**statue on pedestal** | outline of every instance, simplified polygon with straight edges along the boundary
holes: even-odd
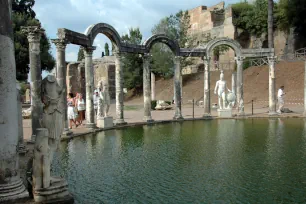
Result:
[[[97,114],[98,118],[107,117],[108,115],[110,104],[110,100],[108,84],[104,82],[102,79],[99,83],[99,87],[101,91],[100,90],[99,97],[98,106],[98,110]]]
[[[218,95],[218,99],[219,109],[226,109],[227,107],[227,99],[226,88],[231,94],[231,90],[229,89],[228,89],[226,81],[224,80],[224,76],[223,71],[221,71],[220,78],[221,79],[217,81],[216,84],[214,91],[214,93]]]
[[[102,128],[108,128],[113,127],[113,118],[108,116],[109,109],[110,105],[110,100],[108,84],[104,81],[102,79],[99,83],[99,89],[101,90],[99,94],[98,108],[97,117],[97,127]]]
[[[63,131],[64,126],[62,118],[64,113],[62,113],[61,103],[62,103],[61,99],[62,89],[58,84],[56,79],[53,75],[49,75],[42,81],[41,90],[42,91],[43,113],[40,123],[42,128],[37,129],[36,139],[34,149],[33,169],[32,180],[33,194],[35,202],[50,203],[64,201],[74,201],[68,190],[68,184],[64,179],[52,177],[50,175],[50,171],[54,153],[58,147],[60,141],[60,137]]]

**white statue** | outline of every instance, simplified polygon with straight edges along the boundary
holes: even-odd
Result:
[[[99,95],[98,108],[98,114],[97,112],[98,117],[102,118],[103,117],[107,117],[108,115],[110,104],[110,100],[108,84],[104,82],[102,79],[99,83],[99,87],[101,91],[100,91]]]
[[[232,91],[228,89],[226,82],[224,79],[224,76],[223,71],[221,71],[220,78],[221,79],[217,81],[216,84],[214,91],[214,93],[218,95],[218,99],[219,109],[224,109],[228,108],[227,105],[227,98],[226,89],[230,92]]]

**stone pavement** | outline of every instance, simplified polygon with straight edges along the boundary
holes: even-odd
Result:
[[[143,120],[144,112],[142,104],[127,104],[125,105],[124,116],[126,122],[131,124],[144,122]],[[254,104],[254,113],[255,114],[251,115],[251,104],[246,104],[245,111],[246,117],[252,118],[263,117],[269,117],[268,113],[268,105]],[[174,110],[170,110],[158,111],[154,110],[156,111],[152,111],[152,117],[155,121],[159,121],[172,120],[174,115]],[[293,113],[288,113],[279,115],[276,117],[302,117],[303,111],[303,106],[289,105],[284,106],[295,112]],[[28,141],[31,137],[31,119],[23,119],[24,139]],[[187,104],[182,107],[183,118],[187,119],[192,119],[193,117],[192,105]],[[87,131],[91,131],[83,126],[76,127],[74,125],[72,131],[75,134],[79,134],[89,132]],[[199,118],[203,117],[204,109],[195,105],[194,114],[194,118]],[[111,104],[109,115],[115,119],[115,104]],[[212,109],[212,116],[217,118],[217,111],[214,109]],[[236,110],[233,110],[233,114],[236,114]],[[82,122],[86,124],[86,121]]]

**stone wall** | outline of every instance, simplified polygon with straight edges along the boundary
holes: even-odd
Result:
[[[108,82],[109,86],[109,90],[111,99],[115,99],[115,64],[114,60],[115,60],[113,56],[104,56],[103,58],[95,59],[93,60],[94,72],[94,80],[95,88],[97,88],[99,80],[105,80]],[[67,94],[70,93],[76,94],[77,93],[82,93],[84,98],[86,97],[86,92],[85,69],[85,62],[83,61],[81,62],[70,62],[67,66]]]

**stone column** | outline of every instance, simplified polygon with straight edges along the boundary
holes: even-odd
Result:
[[[18,127],[18,152],[21,153],[25,153],[25,149],[23,133],[23,125],[22,108],[22,101],[20,93],[20,89],[21,89],[20,85],[17,81],[17,109]]]
[[[148,122],[152,122],[151,111],[151,96],[150,77],[150,63],[151,55],[149,54],[144,54],[143,57],[143,88],[144,106],[144,121]]]
[[[237,78],[237,74],[234,70],[234,72],[232,72],[232,90],[231,90],[236,96],[237,84],[236,82]],[[236,103],[235,101],[234,105]]]
[[[305,66],[304,71],[304,113],[303,114],[306,118],[306,61],[305,59],[305,63],[304,68]]]
[[[156,100],[155,85],[155,75],[152,71],[151,73],[151,100]]]
[[[238,115],[244,115],[244,104],[243,87],[243,63],[244,57],[238,56],[239,57],[235,57],[235,58],[237,65],[237,94],[236,92],[237,99]]]
[[[86,127],[89,128],[95,128],[95,116],[93,100],[94,88],[94,74],[92,58],[93,51],[95,50],[95,47],[86,47],[85,49],[84,47],[85,63],[85,70],[86,90],[86,122],[87,120]]]
[[[205,57],[202,58],[204,63],[204,95],[203,99],[204,111],[204,117],[211,117],[211,112],[210,95],[210,57],[205,56]]]
[[[175,114],[173,118],[175,120],[179,120],[184,118],[182,116],[181,103],[182,98],[181,93],[181,75],[180,62],[180,58],[179,56],[175,56],[174,59],[174,92],[175,110]]]
[[[23,26],[22,31],[27,34],[29,45],[30,70],[31,86],[31,110],[32,132],[32,136],[37,134],[36,133],[36,128],[41,128],[40,121],[43,111],[43,106],[41,100],[41,75],[42,73],[41,68],[40,47],[40,43],[41,35],[43,34],[44,30],[41,28],[37,26],[27,26],[29,27],[24,27]],[[33,140],[35,139],[35,135],[32,139]]]
[[[52,41],[56,46],[56,51],[57,57],[56,61],[57,65],[56,70],[57,75],[56,76],[58,84],[60,85],[63,91],[61,101],[61,108],[63,113],[63,117],[64,129],[63,135],[69,135],[73,133],[69,130],[68,122],[67,105],[67,82],[66,84],[67,69],[65,57],[65,51],[67,43],[65,40],[61,39],[53,39]]]
[[[12,9],[10,0],[2,0],[0,3],[0,14],[1,18],[0,37],[0,100],[0,166],[0,203],[5,203],[14,202],[15,199],[27,197],[28,195],[19,174],[18,165],[18,155],[17,151],[18,143],[18,129],[17,106],[16,73],[16,68],[14,52],[14,46],[11,13]]]
[[[115,78],[116,94],[116,125],[120,125],[125,124],[127,123],[124,121],[124,106],[123,79],[123,72],[121,62],[121,53],[119,52],[113,52],[113,53],[115,57],[115,74],[116,80]]]
[[[276,57],[274,56],[270,56],[272,57],[268,57],[269,67],[269,115],[276,115],[276,103],[275,80],[275,67]]]

